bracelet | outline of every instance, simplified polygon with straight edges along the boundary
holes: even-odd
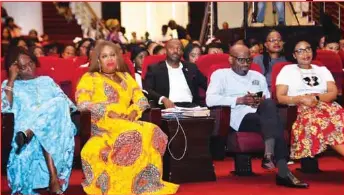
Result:
[[[9,91],[13,92],[13,88],[8,86],[5,86],[4,89]]]

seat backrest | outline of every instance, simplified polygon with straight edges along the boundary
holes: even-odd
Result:
[[[271,78],[271,94],[272,98],[276,98],[276,79],[278,75],[281,70],[285,65],[292,64],[292,62],[279,62],[275,63],[272,67]]]
[[[150,56],[146,56],[143,61],[142,68],[142,75],[141,73],[142,80],[144,80],[146,73],[148,69],[148,66],[158,63],[158,62],[166,60],[166,55],[152,55]]]
[[[228,59],[229,57],[229,55],[227,54],[208,54],[200,56],[196,62],[196,64],[201,73],[206,76],[207,75],[209,75],[209,73],[211,65],[216,64],[222,64],[229,63]]]
[[[74,103],[75,101],[75,96],[76,88],[82,76],[87,72],[88,72],[89,68],[90,67],[78,67],[75,71],[73,77],[72,84],[72,88],[71,99]]]
[[[207,76],[208,80],[208,84],[209,84],[211,76],[213,73],[214,72],[219,69],[231,68],[231,66],[228,61],[227,63],[222,63],[210,65],[212,66],[209,68],[209,72]],[[251,70],[256,71],[260,73],[262,73],[262,71],[259,65],[254,63],[252,63],[250,69]]]
[[[344,68],[344,51],[342,50],[341,49],[338,53],[342,61],[343,66]]]
[[[130,58],[123,56],[123,59],[126,65],[127,65],[131,75],[132,75],[133,78],[135,78],[135,69],[133,64],[131,60],[130,59]]]
[[[322,50],[317,50],[317,54],[316,59],[317,60],[323,63],[323,65],[327,67],[332,74],[335,80],[337,86],[340,91],[342,91],[343,79],[343,65],[340,55],[332,51]]]

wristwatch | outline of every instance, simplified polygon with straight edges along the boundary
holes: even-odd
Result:
[[[317,95],[315,96],[318,102],[320,101],[320,97]]]

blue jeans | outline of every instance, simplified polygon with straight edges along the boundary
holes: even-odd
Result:
[[[277,11],[278,15],[278,22],[281,23],[285,23],[285,11],[284,2],[273,2],[273,6],[276,6]],[[262,23],[263,23],[265,15],[266,2],[258,2],[258,7],[257,22]]]

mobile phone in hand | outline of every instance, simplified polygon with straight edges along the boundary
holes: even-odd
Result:
[[[261,98],[263,94],[263,91],[259,91],[261,92],[257,92],[256,95],[257,97]]]

